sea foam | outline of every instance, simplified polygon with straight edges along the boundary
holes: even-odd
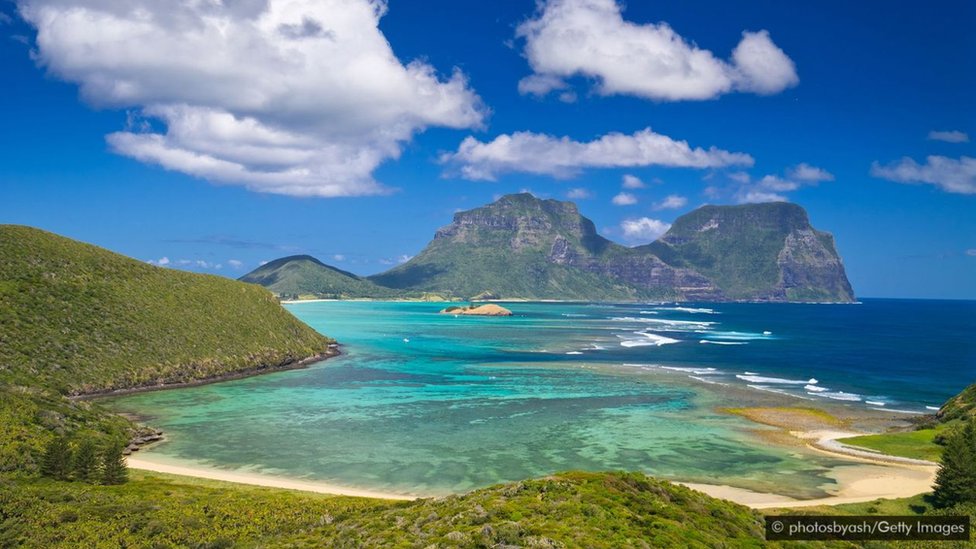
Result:
[[[707,308],[674,307],[660,307],[656,310],[663,311],[668,311],[681,312],[693,314],[721,314],[713,309]]]
[[[858,402],[862,401],[862,397],[857,394],[840,391],[833,392],[827,391],[828,392],[810,393],[807,394],[823,398],[843,401]]]
[[[617,336],[623,339],[620,344],[621,346],[626,347],[659,346],[678,343],[680,340],[670,338],[656,334],[645,332],[634,332],[635,335],[642,336],[642,339],[625,339],[624,336]]]
[[[780,384],[795,385],[814,385],[819,382],[814,378],[806,380],[794,380],[781,378],[769,377],[754,375],[749,375],[737,374],[736,377],[744,381],[755,383]]]

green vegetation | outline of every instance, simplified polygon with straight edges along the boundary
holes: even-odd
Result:
[[[306,255],[300,255],[281,258],[270,262],[241,277],[239,281],[262,285],[279,297],[291,299],[317,298],[322,299],[376,298],[391,298],[400,297],[402,292],[389,288],[382,287],[356,275],[325,264],[313,257]]]
[[[42,476],[58,480],[73,480],[81,482],[98,483],[107,485],[122,484],[126,482],[128,477],[127,466],[123,456],[124,442],[110,439],[100,450],[93,436],[87,435],[74,443],[74,447],[67,436],[59,435],[49,440],[41,462],[40,472]]]
[[[283,310],[271,294],[264,289],[214,276],[200,275],[156,267],[89,245],[31,228],[6,225],[0,227],[0,308],[0,383],[49,388],[69,395],[199,380],[251,369],[271,368],[321,353],[330,342]]]
[[[967,419],[976,416],[976,384],[972,384],[966,388],[958,395],[949,400],[942,406],[937,414],[938,419],[943,422],[947,422],[959,419]]]
[[[651,292],[634,287],[608,274],[599,262],[616,254],[628,255],[630,250],[599,237],[591,221],[581,216],[574,204],[552,200],[540,200],[527,193],[503,196],[493,204],[456,214],[453,224],[440,229],[431,243],[411,261],[369,279],[384,286],[416,291],[429,291],[464,299],[487,295],[505,298],[584,300],[606,301],[666,297],[662,292]]]
[[[976,417],[976,383],[966,388],[958,395],[948,400],[940,409],[936,416],[925,416],[918,421],[914,431],[900,431],[846,438],[842,440],[844,444],[861,447],[891,455],[938,462],[948,442],[963,426],[967,420]]]
[[[556,240],[560,238],[577,253],[586,253],[582,239],[586,222],[571,204],[550,200],[543,201],[526,194],[504,196],[493,204],[455,215],[454,223],[439,230],[435,238],[423,251],[408,262],[370,279],[388,287],[437,292],[463,298],[487,294],[503,297],[612,300],[636,298],[636,291],[596,273],[587,272],[570,266],[549,261],[549,254]]]
[[[58,436],[89,437],[97,444],[128,440],[133,426],[123,418],[106,413],[97,404],[65,398],[75,395],[197,381],[229,375],[277,368],[326,351],[330,341],[293,317],[265,289],[217,277],[159,268],[92,246],[29,227],[0,225],[0,471],[37,471],[49,441]]]
[[[938,462],[942,454],[942,449],[937,438],[951,428],[946,425],[940,425],[935,428],[852,437],[840,440],[843,444],[868,449],[895,456]]]
[[[48,442],[57,437],[72,434],[83,439],[92,438],[94,443],[101,444],[109,440],[128,440],[133,426],[124,418],[108,413],[92,402],[67,399],[55,391],[43,387],[45,380],[39,379],[34,387],[0,385],[0,472],[17,470],[33,472],[39,470]]]
[[[43,457],[40,471],[42,475],[59,480],[66,480],[70,478],[71,472],[71,461],[72,457],[67,437],[63,436],[55,436],[48,444]]]
[[[99,479],[101,471],[100,468],[104,465],[99,463],[99,457],[97,445],[91,438],[87,437],[80,442],[73,455],[72,465],[72,469],[75,480],[82,482],[87,482],[92,483]]]
[[[53,481],[0,480],[0,544],[23,544],[30,547],[105,546],[186,547],[274,546],[309,547],[487,547],[509,545],[545,547],[671,547],[762,546],[763,526],[761,515],[746,508],[638,474],[570,473],[479,490],[466,495],[409,502],[394,502],[291,492],[188,479],[136,471],[128,485],[104,487]]]
[[[958,429],[946,438],[941,465],[936,480],[933,498],[937,506],[943,508],[961,504],[969,504],[976,505],[976,418],[971,418],[963,427]]]
[[[125,460],[123,454],[124,444],[117,442],[106,447],[101,454],[101,472],[100,479],[102,484],[109,485],[113,485],[124,484],[128,479],[128,474]]]
[[[731,299],[761,299],[803,301],[853,301],[853,293],[836,252],[832,236],[812,229],[804,209],[794,204],[782,202],[733,206],[705,206],[678,218],[667,233],[658,241],[638,249],[655,254],[671,266],[691,268],[711,279]]]
[[[493,204],[456,214],[453,223],[439,230],[430,245],[408,262],[369,279],[379,285],[413,291],[434,291],[464,299],[487,294],[504,298],[553,299],[596,301],[651,299],[686,300],[744,299],[749,300],[852,301],[853,295],[830,235],[813,230],[803,209],[793,204],[758,204],[730,207],[706,206],[681,217],[661,240],[646,246],[627,248],[600,237],[591,221],[580,215],[574,203],[539,199],[527,193],[503,196]]]

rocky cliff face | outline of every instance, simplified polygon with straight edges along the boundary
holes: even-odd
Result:
[[[411,261],[370,279],[382,285],[467,297],[488,293],[495,296],[549,299],[608,300],[629,300],[643,297],[643,292],[604,273],[597,259],[616,249],[627,250],[597,234],[592,222],[579,214],[575,204],[551,200],[540,200],[530,194],[505,195],[493,204],[456,214],[452,223],[438,230],[433,241]]]
[[[715,283],[728,299],[758,301],[793,301],[848,302],[855,298],[831,234],[814,230],[803,207],[789,203],[768,203],[736,206],[705,206],[679,218],[660,240],[639,249],[657,255],[669,264],[693,269]]]
[[[803,209],[793,204],[763,204],[727,207],[705,206],[680,218],[660,241],[636,248],[623,247],[600,236],[591,221],[581,215],[573,203],[539,199],[527,193],[505,196],[490,205],[456,214],[452,223],[438,230],[433,241],[412,260],[370,280],[392,288],[428,291],[465,298],[485,293],[500,297],[600,300],[666,299],[693,301],[749,300],[758,301],[850,301],[854,297],[830,235],[813,230]]]

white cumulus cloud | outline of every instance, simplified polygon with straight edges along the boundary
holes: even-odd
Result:
[[[787,173],[790,178],[796,180],[813,183],[825,181],[833,181],[835,176],[826,170],[804,163],[800,164],[788,170]]]
[[[632,242],[645,241],[651,241],[655,240],[666,232],[670,228],[670,224],[662,221],[645,217],[626,219],[621,222],[620,227],[624,238]]]
[[[566,194],[567,198],[572,199],[587,199],[592,197],[592,193],[588,190],[584,188],[571,188]]]
[[[780,194],[755,188],[743,190],[736,195],[737,202],[741,204],[753,203],[776,202],[788,202],[788,198]]]
[[[164,256],[157,260],[148,260],[147,263],[158,266],[168,266],[171,262],[168,257]]]
[[[243,262],[239,260],[235,259],[230,259],[228,260],[227,261],[228,265],[235,269],[241,269],[243,266]]]
[[[632,193],[620,192],[612,198],[612,204],[620,206],[632,205],[637,204],[638,200]]]
[[[645,188],[645,184],[642,180],[635,176],[630,174],[625,174],[622,178],[622,184],[623,188],[628,189],[638,189]]]
[[[598,93],[606,95],[625,94],[656,100],[706,100],[734,91],[773,94],[799,83],[794,63],[771,39],[767,31],[745,32],[728,61],[717,58],[711,51],[700,48],[677,33],[667,23],[639,24],[623,19],[622,6],[614,0],[548,0],[540,3],[536,14],[517,28],[516,35],[525,40],[524,53],[534,73],[519,82],[519,91],[524,94],[544,95],[553,90],[566,89],[568,77],[581,76],[596,79]]]
[[[646,128],[629,135],[613,132],[588,142],[576,141],[567,137],[560,137],[530,132],[503,134],[486,143],[470,136],[464,139],[456,152],[442,155],[441,162],[458,166],[462,177],[473,180],[495,180],[499,174],[511,172],[541,174],[564,178],[572,177],[585,168],[611,168],[615,167],[660,166],[696,168],[714,168],[737,165],[751,166],[755,161],[749,154],[735,153],[712,147],[705,149],[699,147],[693,148],[685,141],[677,141]]]
[[[877,177],[900,183],[913,184],[931,184],[947,192],[962,194],[976,194],[976,158],[964,156],[958,159],[941,156],[927,156],[925,164],[920,164],[911,158],[905,157],[899,161],[885,165],[875,162],[871,168],[871,175]]]
[[[801,163],[785,170],[785,176],[772,174],[766,175],[755,181],[745,172],[732,173],[729,177],[739,184],[734,196],[738,203],[784,202],[789,200],[783,193],[794,191],[806,186],[815,186],[824,181],[831,181],[835,179],[834,175],[824,169],[805,163]]]
[[[655,203],[653,207],[655,210],[674,209],[678,209],[684,207],[688,201],[686,197],[673,194],[667,196],[662,200]]]
[[[934,140],[952,143],[964,143],[969,142],[969,137],[967,133],[955,130],[951,131],[936,131],[934,130],[929,132],[928,137],[929,140]]]
[[[136,115],[124,130],[107,135],[108,144],[119,154],[219,183],[241,185],[255,191],[301,196],[345,196],[379,194],[388,190],[371,175],[382,162],[399,157],[403,145],[426,127],[472,128],[481,126],[486,110],[459,70],[444,79],[425,61],[400,62],[378,26],[387,4],[380,0],[276,0],[159,2],[155,0],[17,0],[21,16],[37,29],[35,58],[52,76],[79,84],[83,98],[96,107],[133,109]]]

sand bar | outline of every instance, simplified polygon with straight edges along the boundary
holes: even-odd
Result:
[[[689,483],[679,483],[714,497],[728,500],[757,509],[802,507],[856,503],[885,499],[909,497],[922,493],[931,492],[937,467],[931,466],[853,465],[849,467],[837,467],[828,474],[837,481],[837,485],[830,489],[832,495],[823,498],[807,499],[798,499],[782,495],[765,493],[724,485]]]

